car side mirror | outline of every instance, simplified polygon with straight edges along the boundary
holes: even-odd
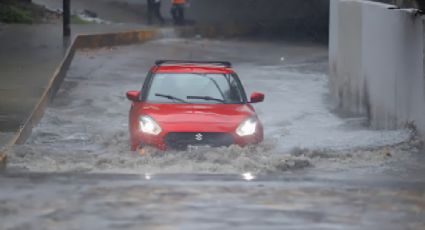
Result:
[[[140,100],[140,91],[128,91],[126,94],[127,98],[132,101],[135,102],[141,101]]]
[[[264,101],[265,95],[262,93],[258,92],[254,92],[253,94],[252,92],[250,99],[250,103],[257,103],[262,102]]]

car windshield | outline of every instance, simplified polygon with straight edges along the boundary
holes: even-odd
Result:
[[[237,77],[231,74],[220,74],[180,73],[161,73],[154,76],[147,96],[147,101],[154,103],[173,103],[212,104],[240,104],[246,101],[243,89]]]

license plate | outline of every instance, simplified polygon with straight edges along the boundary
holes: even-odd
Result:
[[[189,145],[187,149],[189,151],[198,151],[207,150],[211,148],[211,146],[207,145]]]

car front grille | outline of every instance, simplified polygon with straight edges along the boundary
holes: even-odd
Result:
[[[225,146],[229,146],[233,144],[233,136],[227,133],[222,133],[188,132],[187,133],[183,132],[182,133],[171,133],[167,134],[165,138],[165,142],[168,148],[180,150],[186,150],[188,146],[207,146],[216,147]]]

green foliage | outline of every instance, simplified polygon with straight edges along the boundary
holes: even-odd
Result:
[[[32,15],[31,11],[25,8],[20,6],[19,4],[7,3],[0,3],[0,20],[1,22],[10,23],[31,23],[33,22]]]
[[[82,18],[77,15],[71,15],[71,24],[93,24],[90,22],[82,19]]]

